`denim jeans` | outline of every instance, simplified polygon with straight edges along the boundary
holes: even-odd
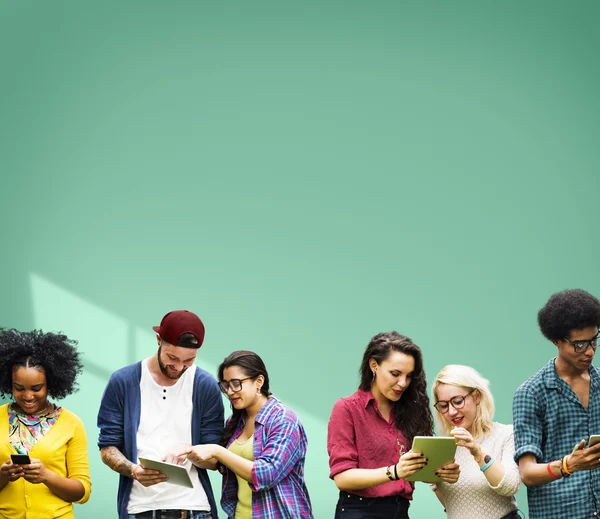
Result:
[[[362,497],[346,492],[340,492],[339,499],[336,508],[335,519],[409,519],[408,510],[410,504],[407,499],[399,496],[395,496],[376,498],[368,498]]]
[[[152,510],[154,511],[143,512],[139,514],[129,515],[129,519],[159,519],[175,517],[181,517],[181,511],[171,510]],[[187,515],[187,519],[212,519],[211,512],[205,511],[188,511]],[[180,513],[176,515],[177,511]]]

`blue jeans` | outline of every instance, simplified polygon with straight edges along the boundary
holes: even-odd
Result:
[[[169,517],[177,516],[181,517],[181,511],[169,510],[152,510],[154,511],[143,512],[139,514],[129,515],[129,519],[161,519],[164,517]],[[211,512],[205,511],[188,511],[187,515],[187,519],[212,519]],[[176,515],[176,512],[180,512],[180,513]]]

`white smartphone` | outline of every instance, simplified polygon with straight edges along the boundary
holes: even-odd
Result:
[[[588,445],[587,446],[588,448],[600,442],[600,435],[591,435],[588,441]]]

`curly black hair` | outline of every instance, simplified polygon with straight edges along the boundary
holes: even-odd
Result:
[[[394,417],[396,427],[403,432],[410,443],[415,436],[433,436],[433,419],[429,404],[429,400],[421,350],[411,339],[394,331],[376,334],[371,340],[365,350],[359,371],[361,380],[359,388],[366,391],[370,391],[373,381],[373,374],[369,365],[371,357],[379,364],[388,358],[391,351],[397,351],[413,357],[415,366],[411,382],[404,392],[400,401],[394,407]]]
[[[571,331],[593,326],[600,327],[600,301],[586,291],[579,289],[572,289],[552,294],[545,306],[538,312],[538,324],[543,335],[552,342],[568,338]]]
[[[83,365],[80,360],[80,354],[76,348],[77,341],[71,340],[63,334],[45,333],[40,330],[34,330],[30,332],[21,332],[17,330],[0,328],[0,358],[2,362],[0,366],[0,393],[7,395],[12,394],[12,373],[14,367],[32,367],[41,368],[45,371],[48,393],[52,398],[60,399],[77,391],[76,379],[78,374],[82,372]]]

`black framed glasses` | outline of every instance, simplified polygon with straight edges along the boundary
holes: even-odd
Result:
[[[595,335],[597,336],[587,340],[580,340],[572,341],[565,337],[564,340],[573,346],[574,352],[578,354],[584,353],[590,346],[595,353],[598,345],[598,339],[600,334]]]
[[[232,379],[228,381],[220,381],[219,384],[220,389],[223,393],[227,393],[227,390],[230,389],[234,392],[238,392],[242,390],[242,385],[243,381],[254,378],[256,377],[247,377],[242,379]]]
[[[463,408],[465,404],[465,400],[467,396],[471,395],[475,389],[475,388],[466,394],[461,396],[456,396],[448,401],[438,401],[434,404],[434,408],[439,412],[443,414],[447,413],[451,404],[456,410]]]

